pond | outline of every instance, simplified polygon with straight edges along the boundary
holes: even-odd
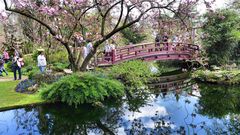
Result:
[[[189,79],[185,79],[181,85],[166,89],[162,86],[151,90],[153,92],[149,93],[143,91],[132,97],[123,97],[123,99],[115,100],[109,100],[103,105],[100,104],[93,107],[89,105],[82,105],[77,108],[62,104],[48,104],[31,107],[27,107],[0,112],[0,134],[7,135],[28,134],[32,134],[36,135],[41,134],[77,134],[100,135],[104,134],[135,135],[150,135],[170,134],[177,135],[188,134],[192,135],[217,134],[232,134],[236,135],[240,133],[240,88],[238,87],[214,86],[216,85],[197,84],[189,81]]]

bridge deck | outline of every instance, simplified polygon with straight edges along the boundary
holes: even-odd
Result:
[[[100,66],[109,66],[120,63],[126,61],[136,59],[141,59],[145,61],[164,60],[187,60],[194,59],[198,57],[199,47],[196,45],[184,43],[147,43],[143,44],[131,45],[118,48],[112,51],[110,55],[107,56],[103,54],[98,55],[97,60],[97,65]]]

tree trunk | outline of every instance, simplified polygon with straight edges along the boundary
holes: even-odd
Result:
[[[96,53],[97,51],[97,47],[94,47],[92,51],[87,55],[82,64],[80,68],[80,71],[86,71],[87,65],[88,65],[90,61]]]

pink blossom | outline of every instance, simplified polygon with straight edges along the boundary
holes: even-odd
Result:
[[[0,11],[0,20],[6,20],[8,17],[7,13],[3,11]]]
[[[57,15],[58,13],[58,8],[55,7],[43,6],[39,8],[39,11],[42,13],[46,14],[50,16]]]

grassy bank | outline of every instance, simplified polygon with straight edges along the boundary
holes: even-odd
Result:
[[[192,77],[202,82],[206,82],[210,83],[221,84],[229,85],[240,84],[240,70],[230,70],[232,71],[226,70],[219,70],[215,71],[205,70],[197,70],[199,71],[195,71],[192,75]]]
[[[39,94],[34,94],[30,95],[21,93],[14,92],[16,91],[14,90],[16,86],[19,82],[20,81],[4,81],[0,82],[0,111],[13,108],[19,107],[27,105],[37,104],[45,102],[40,98]],[[1,81],[1,77],[0,79]]]

